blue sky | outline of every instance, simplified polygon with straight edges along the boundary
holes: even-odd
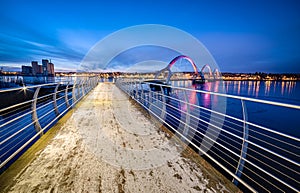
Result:
[[[12,66],[29,65],[31,60],[38,60],[40,63],[42,58],[51,58],[57,69],[63,69],[72,70],[76,69],[89,49],[101,39],[117,30],[134,25],[147,24],[160,24],[172,26],[188,32],[204,44],[214,57],[222,72],[254,72],[258,71],[269,72],[295,72],[300,73],[300,1],[295,0],[269,1],[258,0],[248,1],[215,0],[207,1],[196,0],[176,1],[160,1],[156,0],[148,1],[91,1],[87,0],[83,1],[69,0],[61,1],[55,0],[49,1],[25,0],[0,0],[0,66]]]

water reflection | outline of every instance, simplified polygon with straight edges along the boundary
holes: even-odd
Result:
[[[209,108],[211,105],[211,95],[206,93],[199,93],[200,97],[198,98],[201,98],[201,105],[207,108]],[[212,84],[213,83],[209,82],[204,84],[199,84],[193,85],[194,88],[198,90],[212,91]]]
[[[255,82],[257,83],[256,86],[257,84],[255,92],[255,97],[258,97],[259,89],[260,91],[260,86],[261,82],[259,81]]]
[[[241,82],[240,80],[238,83],[238,90],[237,94],[240,95]]]
[[[223,83],[225,87],[226,93],[229,94],[244,96],[259,98],[263,97],[263,98],[267,97],[276,98],[283,98],[290,99],[288,98],[298,99],[299,101],[300,93],[299,86],[299,82],[295,81],[224,81]],[[214,86],[215,87],[218,85]]]
[[[197,92],[196,91],[192,91],[188,93],[190,93],[188,96],[188,100],[190,104],[192,104],[197,105],[198,103]],[[194,106],[191,106],[190,109],[193,110],[194,108]]]
[[[252,86],[252,81],[249,81],[248,84],[248,95],[250,95]],[[227,92],[228,92],[228,91],[227,90]]]
[[[285,87],[285,82],[282,82],[281,87],[281,95],[285,94],[284,93]]]
[[[187,100],[187,101],[189,104],[194,104],[192,105],[190,105],[190,107],[189,107],[192,112],[194,108],[194,106],[193,105],[199,105],[198,104],[198,100],[199,102],[197,95],[196,88],[193,84],[191,87],[191,88],[195,88],[191,91],[186,91],[186,96],[187,98],[185,99],[185,96],[181,96],[184,98],[181,100]],[[187,112],[187,103],[182,103],[181,106],[181,110],[185,112]]]
[[[199,84],[193,85],[191,81],[172,81],[173,86],[183,87],[192,89],[209,91],[214,92],[223,93],[242,96],[259,98],[272,100],[275,101],[281,101],[292,100],[297,103],[300,103],[299,99],[300,97],[300,86],[299,82],[295,81],[222,81],[208,82],[203,84]],[[201,102],[203,106],[209,108],[213,105],[217,103],[218,99],[220,100],[220,97],[213,95],[201,93],[198,93],[198,98]],[[194,100],[193,95],[197,94],[191,92],[189,97]]]

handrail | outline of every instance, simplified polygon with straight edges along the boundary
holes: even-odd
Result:
[[[36,88],[40,86],[42,87],[47,86],[57,85],[58,83],[63,84],[61,83],[66,83],[66,84],[70,82],[68,81],[64,81],[56,83],[52,83],[40,84],[36,85],[24,86],[26,85],[19,87],[7,89],[0,89],[0,93],[8,92],[13,91],[21,90],[26,88],[27,89],[32,88]]]
[[[83,98],[98,84],[100,78],[96,77],[79,77],[85,79],[85,81],[81,81],[78,85],[74,84],[72,85],[69,81],[63,82],[44,84],[16,88],[4,90],[0,90],[0,94],[6,92],[11,92],[12,95],[21,90],[31,89],[36,92],[32,99],[27,97],[28,100],[0,109],[0,116],[2,112],[3,119],[0,118],[0,173],[1,173],[28,148],[42,135],[50,129],[54,123]],[[40,89],[46,90],[48,92],[39,94]],[[76,98],[71,97],[73,92],[76,92]],[[28,105],[32,104],[32,108]],[[22,109],[21,113],[18,112]]]
[[[298,174],[300,173],[299,154],[300,139],[296,135],[284,133],[277,130],[265,123],[264,126],[254,123],[249,119],[247,106],[246,102],[251,102],[252,105],[269,105],[284,108],[293,109],[299,113],[300,107],[299,105],[290,104],[253,98],[232,95],[221,93],[179,87],[153,82],[146,82],[140,79],[117,79],[116,85],[135,100],[151,114],[164,124],[173,132],[179,135],[182,141],[188,144],[206,156],[212,162],[222,169],[233,178],[233,182],[243,190],[247,191],[258,192],[292,191],[296,192],[300,192],[300,178]],[[240,116],[233,115],[217,109],[205,107],[200,104],[195,104],[188,100],[187,96],[193,94],[206,94],[221,97],[225,100],[229,99],[240,101],[239,106],[242,110]],[[164,89],[171,90],[170,94],[166,93]],[[292,177],[292,173],[296,173],[296,176]],[[210,131],[209,135],[205,132]],[[182,106],[187,108],[181,109]]]

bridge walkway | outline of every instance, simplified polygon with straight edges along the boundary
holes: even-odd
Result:
[[[63,122],[59,121],[61,127],[57,133],[50,141],[45,148],[36,153],[34,159],[27,165],[12,179],[14,182],[7,192],[238,192],[239,190],[199,156],[188,148],[184,148],[177,138],[160,126],[137,105],[113,84],[109,83],[101,83],[93,90],[75,107],[70,118]]]

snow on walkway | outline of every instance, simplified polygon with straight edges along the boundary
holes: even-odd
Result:
[[[9,192],[109,192],[222,192],[229,192],[220,182],[216,182],[213,188],[209,180],[197,164],[180,155],[181,147],[173,139],[154,125],[148,117],[143,114],[136,105],[129,101],[127,96],[118,89],[114,84],[106,83],[100,83],[76,108],[74,113],[44,150],[40,152],[37,156],[16,178],[16,182]]]

